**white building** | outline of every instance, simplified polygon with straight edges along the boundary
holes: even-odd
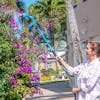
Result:
[[[84,46],[87,40],[92,40],[99,41],[100,43],[100,10],[99,12],[100,8],[100,0],[82,0],[75,6],[74,7],[74,8],[76,19],[79,32],[81,43],[82,44],[84,57],[85,57],[84,48]],[[73,48],[71,39],[70,34],[70,30],[69,23],[67,23],[67,30],[68,28],[67,33],[68,39],[69,53],[68,57],[69,59],[69,63],[70,65],[74,65],[75,63],[74,59],[75,60],[74,58],[73,60]]]

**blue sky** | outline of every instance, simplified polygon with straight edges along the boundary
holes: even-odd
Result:
[[[22,0],[25,2],[26,6],[27,7],[28,7],[32,4],[36,2],[38,0]]]
[[[38,0],[23,0],[24,4],[25,2],[26,9],[32,4],[36,2]],[[19,20],[17,15],[14,16],[14,17],[16,21],[18,21],[19,30],[23,29],[22,28],[22,26]],[[20,34],[18,34],[20,33],[16,34],[17,38],[20,38]],[[20,1],[21,1],[22,0],[20,0]]]

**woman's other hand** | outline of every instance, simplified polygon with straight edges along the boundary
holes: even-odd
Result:
[[[73,88],[72,91],[74,93],[80,92],[81,90],[81,88]]]

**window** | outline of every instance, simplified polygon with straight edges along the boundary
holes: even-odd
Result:
[[[83,2],[84,2],[88,0],[83,0]]]
[[[86,49],[86,46],[88,42],[88,40],[86,40],[82,42],[82,48],[85,49]]]
[[[73,8],[76,8],[77,6],[77,4],[73,4]]]
[[[49,70],[51,68],[52,70],[52,67],[53,69],[52,64],[48,64],[47,66]]]
[[[79,0],[72,0],[73,8],[75,8],[79,5],[76,5],[81,1]]]

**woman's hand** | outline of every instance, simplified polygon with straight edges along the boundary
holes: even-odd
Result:
[[[56,56],[56,60],[60,61],[62,65],[63,65],[67,68],[72,67],[70,66],[66,63],[62,57],[58,56]]]
[[[62,57],[58,56],[56,56],[56,60],[60,61],[62,64],[66,63]]]
[[[81,90],[81,88],[73,88],[72,91],[74,93],[80,92]]]

